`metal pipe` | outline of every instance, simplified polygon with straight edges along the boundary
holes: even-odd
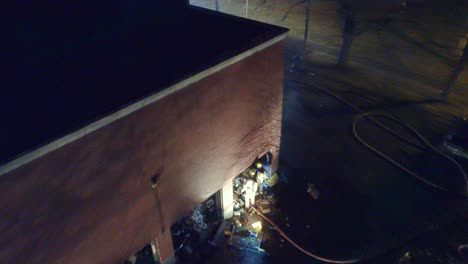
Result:
[[[310,0],[307,0],[306,10],[305,23],[304,40],[304,45],[306,45],[308,37],[309,20],[310,8]]]
[[[452,72],[452,73],[449,79],[447,87],[442,91],[441,96],[442,99],[446,99],[446,98],[451,92],[454,88],[456,84],[456,82],[459,76],[464,69],[465,65],[468,61],[468,37],[466,43],[465,41],[465,46],[463,50],[463,53],[460,59]]]
[[[339,65],[344,66],[346,65],[348,60],[349,54],[352,44],[354,38],[355,30],[355,18],[352,9],[347,5],[343,5],[341,12],[344,20],[343,25],[342,43],[341,46],[338,62]]]
[[[249,16],[248,15],[249,1],[250,0],[246,0],[245,9],[245,17],[248,18]]]

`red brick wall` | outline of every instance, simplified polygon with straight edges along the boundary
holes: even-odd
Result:
[[[257,156],[270,150],[277,156],[279,150],[282,102],[283,62],[283,44],[279,43],[160,100],[111,124],[19,168],[0,178],[0,263],[114,263],[126,258],[163,232],[170,232],[170,225],[184,214],[217,191],[227,179],[235,176],[252,163]],[[156,190],[152,190],[150,178],[159,175],[159,183]]]

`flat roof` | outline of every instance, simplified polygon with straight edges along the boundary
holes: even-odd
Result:
[[[0,62],[0,109],[0,118],[2,126],[0,130],[0,165],[9,163],[27,153],[46,145],[130,106],[135,110],[135,104],[151,96],[154,101],[164,95],[163,91],[179,83],[178,89],[190,83],[182,82],[195,76],[199,79],[207,74],[206,70],[227,61],[286,33],[287,29],[195,7],[187,7],[179,10],[145,10],[122,15],[102,14],[83,21],[72,16],[61,19],[46,19],[40,14],[13,27],[6,42],[2,44],[7,52]],[[104,125],[117,120],[110,118]]]

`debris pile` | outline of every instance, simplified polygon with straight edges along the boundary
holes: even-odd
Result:
[[[223,221],[213,220],[212,215],[218,215],[219,196],[209,200],[197,207],[186,217],[173,226],[172,231],[176,259],[180,262],[193,262],[204,259],[202,251],[208,249],[219,254],[237,257],[250,257],[253,255],[268,256],[263,248],[271,250],[274,244],[283,244],[279,240],[280,238],[276,231],[270,232],[271,225],[266,222],[252,209],[253,207],[264,215],[277,219],[284,219],[277,207],[278,202],[274,195],[273,188],[281,180],[277,173],[272,173],[271,164],[271,156],[267,155],[257,160],[248,168],[239,175],[233,179],[233,218]],[[319,193],[315,188],[314,192]]]
[[[234,186],[234,222],[239,225],[239,221],[242,225],[244,215],[250,212],[249,210],[250,206],[254,206],[260,209],[264,214],[268,214],[272,212],[272,207],[275,203],[271,189],[278,181],[278,176],[276,173],[271,176],[271,167],[270,160],[265,156],[264,158],[260,159],[234,179],[233,188]]]
[[[203,258],[203,251],[210,248],[208,237],[211,237],[218,227],[220,222],[219,216],[217,214],[217,209],[214,195],[198,206],[185,217],[176,223],[171,228],[171,230],[176,258],[179,262],[183,262],[189,259],[194,260]]]
[[[279,181],[279,177],[275,172],[272,176],[271,169],[271,159],[267,156],[258,160],[233,180],[234,204],[234,215],[227,230],[224,231],[224,235],[228,237],[227,244],[232,252],[236,252],[240,255],[244,254],[246,250],[252,250],[263,253],[265,251],[261,248],[264,234],[263,230],[266,226],[262,219],[251,209],[252,205],[266,215],[273,215],[277,213],[275,200],[272,188]]]

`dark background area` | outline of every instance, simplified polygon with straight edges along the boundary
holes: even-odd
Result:
[[[5,27],[0,66],[2,88],[0,94],[0,121],[4,129],[0,129],[0,163],[5,163],[24,153],[61,137],[144,98],[247,50],[281,33],[284,29],[269,26],[253,21],[245,21],[235,17],[218,14],[197,7],[181,8],[176,0],[169,6],[170,1],[129,1],[97,3],[90,0],[68,3],[53,2],[18,4],[3,11],[9,14],[2,18]]]

